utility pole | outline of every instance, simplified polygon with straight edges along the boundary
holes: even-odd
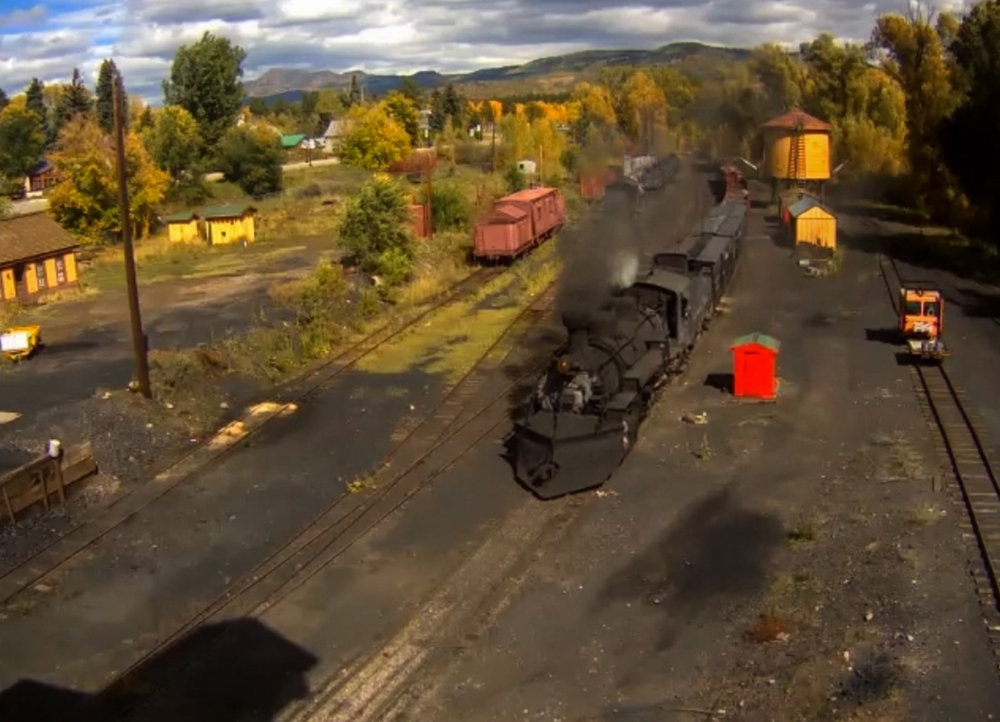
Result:
[[[429,239],[433,234],[432,196],[433,194],[433,174],[434,166],[432,158],[428,157],[426,161],[426,191],[427,235]]]
[[[491,175],[495,173],[496,165],[496,128],[497,120],[494,116],[491,125],[492,125],[491,158]],[[491,114],[492,116],[492,109]]]
[[[122,118],[121,100],[122,96],[122,79],[120,73],[116,73],[113,83],[113,113],[116,141],[116,152],[119,198],[119,216],[121,225],[131,325],[131,334],[136,367],[136,379],[139,391],[148,399],[152,397],[147,352],[147,343],[142,327],[132,240],[126,173],[125,146],[125,136]]]

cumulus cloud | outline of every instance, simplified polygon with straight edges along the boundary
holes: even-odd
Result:
[[[340,0],[335,3],[293,0],[4,0],[0,9],[0,86],[9,93],[20,92],[33,76],[48,82],[67,80],[76,66],[92,84],[102,57],[114,57],[131,92],[154,102],[160,101],[160,84],[179,45],[196,41],[206,30],[225,35],[247,50],[246,75],[250,79],[275,66],[342,71],[356,69],[372,73],[406,73],[431,69],[451,73],[521,63],[535,58],[594,48],[651,48],[682,39],[744,47],[770,41],[795,45],[825,30],[854,41],[867,41],[877,14],[906,9],[901,0]]]

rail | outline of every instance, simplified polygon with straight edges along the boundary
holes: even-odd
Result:
[[[510,322],[501,334],[417,427],[413,428],[374,472],[376,477],[390,468],[400,469],[390,477],[376,483],[369,493],[345,494],[332,501],[297,534],[272,552],[254,569],[201,608],[145,652],[113,681],[113,687],[144,689],[146,699],[171,680],[171,675],[157,674],[157,679],[142,679],[143,666],[196,627],[214,618],[258,617],[282,601],[346,553],[361,538],[453,466],[508,419],[506,401],[510,392],[539,371],[539,363],[530,364],[511,379],[502,373],[502,365],[518,347],[520,324],[551,308],[554,301],[555,283],[550,284]],[[426,464],[433,453],[450,446],[448,460],[436,467]],[[507,382],[492,392],[488,382],[500,377]],[[130,711],[115,709],[117,715]]]
[[[167,482],[139,486],[114,501],[102,519],[85,519],[71,527],[0,577],[0,605],[19,593],[32,587],[92,547],[105,537],[132,519],[134,515],[163,497],[174,488],[193,476],[202,467],[198,466],[178,475]],[[296,381],[297,387],[287,401],[300,402],[311,397],[362,360],[452,301],[465,291],[479,287],[504,271],[501,267],[487,267],[478,270],[431,299],[428,307],[398,325],[389,321],[333,357],[320,363]],[[263,425],[252,428],[240,442],[224,448],[211,458],[210,463],[215,463],[245,444],[261,429]],[[171,468],[183,465],[200,452],[198,448],[174,460]],[[59,546],[69,547],[60,551]]]
[[[944,455],[947,459],[959,499],[966,512],[972,531],[971,537],[981,564],[973,563],[972,570],[988,633],[996,656],[1000,659],[1000,483],[981,434],[957,387],[943,364],[926,365],[915,361],[911,366],[912,379],[927,416],[939,433]],[[898,288],[905,282],[894,259],[879,255],[880,270],[895,311],[898,317]]]

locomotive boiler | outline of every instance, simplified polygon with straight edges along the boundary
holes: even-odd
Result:
[[[622,462],[638,438],[638,429],[648,411],[659,380],[681,370],[732,279],[742,249],[748,205],[742,194],[735,201],[728,198],[710,210],[680,244],[657,252],[644,273],[637,274],[636,256],[620,257],[608,276],[615,288],[579,287],[586,279],[576,279],[574,298],[606,298],[597,309],[576,308],[561,315],[568,340],[555,356],[530,397],[514,415],[514,427],[506,443],[517,481],[544,500],[601,486]],[[632,208],[637,189],[624,183],[604,197],[606,202]],[[620,231],[635,232],[626,222]]]
[[[636,439],[638,427],[647,412],[654,382],[665,368],[668,351],[668,331],[665,316],[633,294],[615,294],[596,312],[565,312],[562,318],[569,339],[552,363],[516,419],[512,453],[517,479],[543,500],[601,485],[620,463]]]

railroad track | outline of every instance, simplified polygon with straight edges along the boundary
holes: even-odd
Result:
[[[928,420],[939,433],[939,451],[945,459],[955,483],[950,485],[955,502],[964,509],[969,523],[963,535],[975,550],[970,556],[970,567],[991,645],[998,662],[997,667],[1000,672],[1000,482],[974,415],[965,404],[963,392],[952,381],[944,364],[927,365],[916,363],[910,366],[911,378],[923,411]],[[903,280],[895,260],[879,254],[880,269],[895,312],[898,316],[898,289]]]
[[[502,374],[503,363],[516,351],[522,323],[548,311],[554,300],[555,282],[539,294],[533,303],[526,306],[428,416],[401,442],[376,470],[374,487],[363,493],[346,494],[330,503],[293,538],[276,549],[249,574],[200,609],[133,662],[111,683],[110,690],[142,689],[144,699],[151,699],[152,693],[169,683],[187,664],[165,675],[158,668],[155,679],[143,678],[143,666],[195,628],[216,619],[262,616],[335,562],[360,539],[410,499],[433,482],[508,420],[506,399],[511,390],[538,371],[538,364],[530,364],[511,380]],[[115,709],[116,718],[123,718],[134,709]],[[440,464],[430,463],[435,453],[444,459]],[[390,468],[396,469],[391,476],[384,476]],[[498,377],[506,382],[497,386]]]
[[[249,442],[263,427],[256,427],[237,443],[222,450],[208,462],[185,471],[162,483],[147,483],[132,490],[101,511],[99,516],[86,518],[71,527],[0,577],[0,606],[16,595],[36,585],[86,551],[196,473],[217,464],[235,450]],[[301,403],[313,397],[362,360],[465,293],[489,282],[503,272],[502,266],[481,268],[429,300],[428,306],[403,322],[389,321],[329,359],[322,362],[287,387],[282,403]],[[182,466],[197,453],[197,448],[174,460],[172,466]]]

